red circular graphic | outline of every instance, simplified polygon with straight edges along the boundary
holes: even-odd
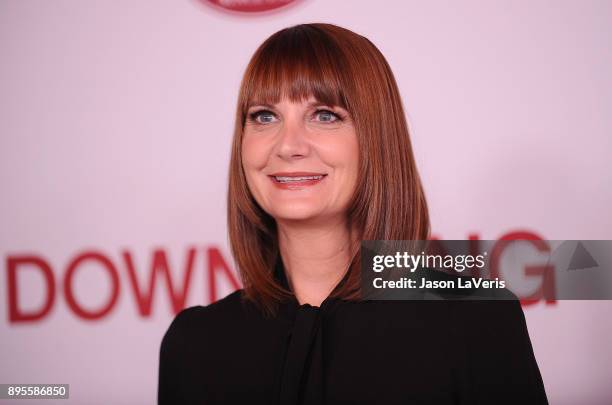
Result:
[[[256,13],[269,11],[285,7],[290,4],[295,2],[297,0],[201,0],[205,3],[209,3],[218,8],[233,12],[250,13]]]

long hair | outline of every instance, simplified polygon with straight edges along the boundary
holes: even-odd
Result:
[[[430,228],[427,204],[413,154],[408,128],[397,84],[388,63],[374,44],[364,37],[344,28],[330,24],[314,23],[293,26],[276,32],[260,45],[249,62],[241,83],[237,106],[229,172],[228,205],[228,226],[230,246],[244,287],[244,296],[269,314],[275,313],[278,304],[289,296],[290,292],[283,288],[273,276],[275,261],[279,253],[276,221],[260,207],[249,190],[242,164],[241,146],[248,107],[260,103],[274,104],[285,98],[297,102],[312,96],[324,104],[340,106],[349,112],[354,123],[359,145],[360,162],[357,185],[347,214],[349,223],[356,227],[360,240],[426,240],[429,236]],[[352,301],[360,298],[360,255],[353,251],[351,264],[343,282],[331,295]]]

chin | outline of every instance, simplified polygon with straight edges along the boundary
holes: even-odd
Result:
[[[320,217],[321,213],[311,208],[306,208],[302,209],[294,206],[295,207],[288,207],[285,209],[281,209],[275,210],[270,214],[277,220],[286,221],[311,220]]]

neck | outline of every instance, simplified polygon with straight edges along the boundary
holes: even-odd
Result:
[[[300,304],[307,303],[314,306],[319,306],[329,295],[345,274],[348,269],[352,255],[351,245],[356,243],[354,230],[350,233],[347,221],[341,219],[334,221],[328,221],[324,224],[306,224],[301,221],[277,221],[280,252],[289,284]]]

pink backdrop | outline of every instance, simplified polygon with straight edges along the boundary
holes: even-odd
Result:
[[[194,0],[75,1],[3,0],[0,4],[0,272],[0,358],[0,383],[70,383],[72,404],[145,404],[155,403],[159,344],[176,308],[209,302],[231,291],[233,266],[226,238],[225,197],[233,116],[240,77],[252,52],[271,32],[296,23],[321,21],[339,24],[369,37],[386,56],[395,73],[404,100],[419,165],[430,204],[434,233],[444,239],[463,239],[474,233],[482,239],[495,239],[515,230],[528,230],[548,239],[612,239],[612,74],[612,3],[601,1],[338,1],[306,0],[263,14],[237,14]],[[530,333],[551,404],[603,404],[612,402],[612,302],[560,302],[554,305],[536,304],[525,308]],[[21,322],[9,304],[13,293],[21,313],[39,312],[47,304],[49,309],[36,319]],[[170,296],[163,269],[172,275],[174,298]],[[156,285],[148,291],[152,268],[158,269]],[[18,268],[15,286],[9,286],[10,268]],[[191,260],[191,280],[185,285],[182,277]]]

